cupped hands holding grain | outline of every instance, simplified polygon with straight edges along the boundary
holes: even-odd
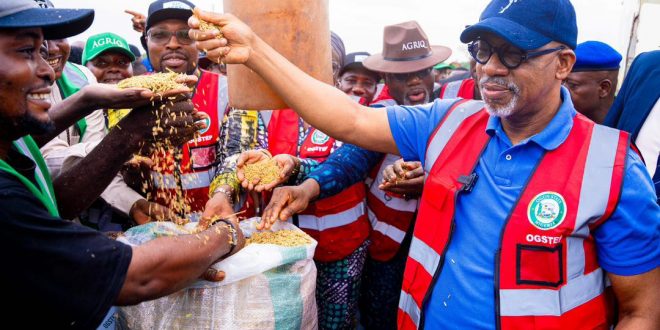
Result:
[[[256,191],[256,192],[269,191],[281,184],[288,181],[291,176],[296,173],[300,163],[296,157],[286,154],[282,154],[273,156],[266,150],[250,150],[242,153],[237,160],[237,176],[243,188]]]

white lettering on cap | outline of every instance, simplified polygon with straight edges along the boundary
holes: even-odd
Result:
[[[113,45],[124,48],[125,47],[122,41],[114,38],[113,38],[108,37],[97,40],[94,41],[92,47],[94,48],[103,46],[108,45]]]
[[[163,4],[163,9],[185,9],[192,10],[192,9],[188,4],[178,1],[171,1]]]
[[[499,13],[499,14],[503,14],[506,11],[514,4],[523,0],[509,0],[509,4],[504,7],[503,7]]]
[[[369,56],[365,55],[356,55],[355,58],[355,62],[362,62]]]
[[[423,49],[427,48],[426,43],[424,40],[420,40],[418,41],[414,41],[402,44],[402,51],[418,49]]]

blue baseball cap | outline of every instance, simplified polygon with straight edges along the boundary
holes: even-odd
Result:
[[[471,42],[477,39],[485,33],[492,33],[502,38],[511,44],[523,50],[530,50],[539,48],[552,41],[563,43],[574,50],[577,43],[577,29],[575,9],[569,0],[493,0],[482,13],[478,23],[467,27],[460,36],[460,40],[465,43]]]
[[[609,45],[599,41],[588,41],[578,44],[575,50],[576,60],[572,70],[573,72],[592,71],[611,71],[618,70],[622,59],[622,55]]]
[[[79,34],[86,30],[92,23],[94,18],[94,11],[91,9],[64,9],[44,8],[40,7],[38,3],[32,0],[0,0],[0,29],[41,28],[45,39],[62,39]]]

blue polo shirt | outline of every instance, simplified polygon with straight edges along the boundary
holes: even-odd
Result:
[[[431,297],[423,308],[426,329],[452,328],[461,329],[495,329],[494,276],[495,256],[502,228],[509,212],[544,151],[555,149],[565,141],[572,127],[576,113],[567,90],[562,87],[562,104],[556,115],[543,131],[513,146],[503,129],[499,118],[490,117],[486,131],[491,138],[475,170],[479,177],[472,192],[460,196],[456,204],[455,228],[438,280],[433,288]],[[629,150],[620,203],[612,216],[593,233],[596,242],[599,261],[602,268],[617,275],[634,275],[644,273],[660,266],[660,207],[655,201],[655,195],[651,180],[640,159],[634,152]],[[413,107],[394,106],[387,109],[390,127],[397,146],[404,159],[424,161],[427,141],[447,110],[455,100],[437,100],[429,105]]]

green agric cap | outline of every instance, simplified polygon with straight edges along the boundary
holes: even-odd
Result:
[[[86,65],[86,63],[106,51],[113,50],[125,54],[130,58],[131,62],[135,61],[135,56],[130,49],[127,41],[123,38],[113,33],[102,33],[89,37],[84,48],[82,58],[82,65]]]

